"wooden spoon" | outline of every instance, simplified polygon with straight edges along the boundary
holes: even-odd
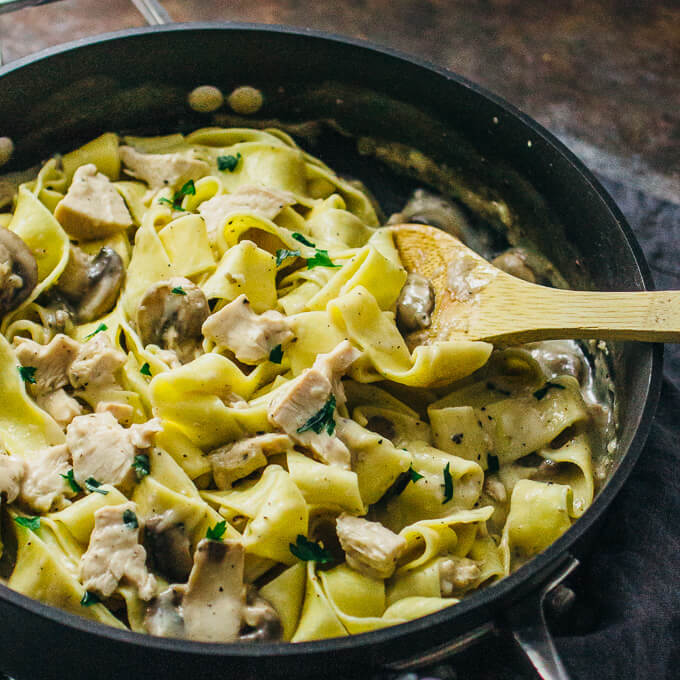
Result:
[[[600,338],[606,340],[632,340],[656,342],[680,342],[680,291],[638,292],[597,292],[557,289],[530,283],[506,273],[492,265],[450,234],[430,226],[417,224],[403,224],[391,227],[402,262],[408,271],[420,274],[430,280],[436,295],[431,325],[426,332],[428,338],[456,340],[484,340],[512,344],[552,339],[573,339]]]

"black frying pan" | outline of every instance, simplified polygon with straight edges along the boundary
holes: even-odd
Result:
[[[265,91],[266,105],[259,115],[289,121],[332,118],[346,134],[401,142],[417,148],[454,170],[472,190],[489,197],[501,197],[510,205],[523,234],[555,262],[574,287],[610,290],[643,290],[652,286],[648,268],[623,216],[588,170],[547,131],[505,102],[460,77],[420,61],[362,43],[303,30],[235,24],[191,24],[132,30],[81,41],[26,58],[0,69],[0,131],[14,139],[17,150],[9,170],[27,167],[57,151],[66,151],[106,130],[156,133],[189,130],[210,122],[185,107],[186,93],[198,84],[214,84],[226,91],[239,84],[254,84]],[[573,569],[590,533],[628,476],[642,448],[654,413],[660,389],[662,346],[627,344],[614,347],[612,362],[617,389],[620,424],[615,466],[591,508],[562,538],[509,577],[452,607],[409,623],[348,638],[298,644],[208,644],[158,638],[123,632],[53,609],[0,586],[0,658],[4,670],[18,678],[107,678],[138,677],[187,678],[332,677],[354,673],[366,678],[370,668],[408,669],[443,658],[490,633],[510,632],[545,678],[567,678],[543,621],[542,604],[546,593]],[[309,149],[340,170],[361,176],[389,210],[402,205],[414,182],[392,172],[376,158],[358,156],[353,138],[324,132]]]

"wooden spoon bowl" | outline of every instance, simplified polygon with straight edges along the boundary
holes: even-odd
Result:
[[[483,340],[505,344],[516,344],[553,339],[574,339],[633,340],[653,342],[678,342],[680,338],[680,291],[638,292],[598,292],[556,289],[527,282],[498,269],[450,234],[430,226],[417,224],[403,224],[390,227],[404,267],[429,279],[434,289],[435,301],[431,324],[424,339],[457,340]]]

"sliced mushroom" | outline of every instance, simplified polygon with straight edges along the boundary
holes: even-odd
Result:
[[[283,630],[279,615],[269,602],[260,596],[256,589],[252,586],[248,588],[246,599],[246,607],[244,611],[243,620],[246,625],[242,630],[239,636],[240,641],[255,641],[268,642],[280,640]]]
[[[37,284],[38,274],[37,264],[33,253],[19,236],[5,228],[0,228],[0,314],[3,314],[19,306],[23,301],[27,299]]]
[[[400,294],[397,305],[397,319],[400,326],[407,331],[413,331],[430,327],[431,313],[434,307],[434,293],[432,285],[428,279],[414,272],[410,272]]]
[[[145,530],[145,539],[152,570],[158,572],[172,581],[185,582],[189,575],[193,562],[190,550],[190,542],[183,525],[173,521],[172,511],[168,511],[160,515],[155,515],[146,521]]]
[[[91,256],[72,244],[68,262],[56,286],[57,290],[70,302],[76,306],[76,315],[79,323],[86,323],[101,317],[112,309],[117,299],[125,277],[125,271],[122,259],[112,247],[104,246],[96,256]]]
[[[210,314],[207,298],[201,289],[189,280],[181,277],[176,277],[169,280],[156,283],[147,290],[138,307],[136,317],[137,328],[144,345],[155,344],[164,349],[174,350],[182,364],[193,360],[199,352],[202,338],[201,327]]]
[[[399,214],[398,212],[390,217],[387,224],[416,223],[431,225],[449,233],[467,243],[470,227],[466,216],[459,207],[444,198],[429,193],[421,189],[417,189]]]
[[[150,604],[146,612],[144,621],[147,631],[152,635],[162,637],[175,637],[180,638],[184,637],[184,621],[181,611],[182,600],[186,587],[182,585],[175,584],[170,586],[159,594]]]
[[[526,252],[523,248],[511,248],[493,259],[492,264],[509,274],[516,277],[532,283],[536,283],[536,274],[528,264]]]

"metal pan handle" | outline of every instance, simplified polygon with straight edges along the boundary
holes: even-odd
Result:
[[[565,589],[562,583],[579,565],[578,560],[570,555],[566,562],[540,590],[514,603],[504,614],[503,622],[523,658],[538,676],[544,680],[569,680],[569,675],[558,653],[546,622],[545,613],[546,602]]]

